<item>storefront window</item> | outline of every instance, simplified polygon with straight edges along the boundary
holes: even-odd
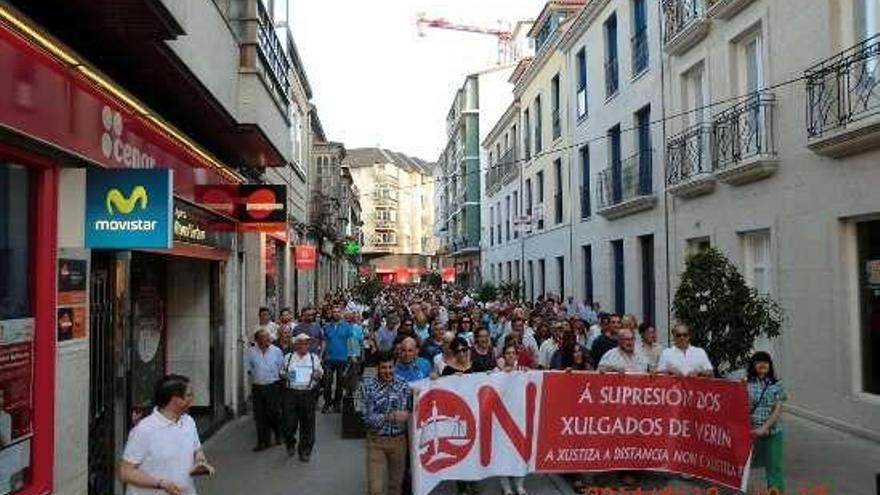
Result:
[[[32,214],[30,209],[31,193],[29,175],[27,169],[21,166],[0,162],[0,320],[15,319],[32,315],[29,266],[29,229]]]
[[[860,268],[862,320],[862,338],[863,382],[865,391],[874,394],[880,394],[880,221],[859,223],[858,231],[860,254]]]
[[[0,467],[0,495],[16,491],[26,486],[30,481],[31,440],[33,433],[33,348],[34,325],[31,283],[31,254],[32,196],[30,175],[27,168],[0,161],[0,359],[4,364],[0,379]]]

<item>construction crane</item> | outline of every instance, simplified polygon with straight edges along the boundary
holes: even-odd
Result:
[[[421,38],[426,36],[424,29],[426,27],[430,28],[451,30],[492,36],[496,37],[498,44],[497,61],[498,65],[515,62],[517,57],[516,48],[513,42],[512,31],[503,29],[497,29],[454,23],[443,18],[429,18],[423,13],[419,13],[417,17],[416,23],[418,27],[418,34]]]

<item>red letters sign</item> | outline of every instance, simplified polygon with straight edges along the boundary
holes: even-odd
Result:
[[[310,245],[299,245],[295,247],[295,266],[297,270],[315,270],[317,260],[316,258],[317,252],[316,246]]]
[[[421,453],[413,474],[413,493],[423,495],[444,479],[477,480],[492,476],[521,476],[531,472],[541,473],[622,470],[654,470],[687,474],[736,489],[743,489],[747,475],[744,471],[751,447],[747,394],[744,382],[660,375],[581,372],[568,373],[531,371],[454,376],[415,385],[415,422],[411,448]],[[470,449],[475,440],[478,448]]]

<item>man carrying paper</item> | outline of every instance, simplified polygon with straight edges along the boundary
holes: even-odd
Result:
[[[286,354],[281,372],[281,377],[283,381],[283,410],[285,430],[285,437],[288,455],[292,457],[297,451],[302,462],[308,462],[315,440],[315,412],[317,395],[315,389],[320,384],[323,371],[320,358],[313,353],[309,352],[309,334],[301,333],[293,339],[294,352]],[[299,445],[297,450],[297,430],[299,430]]]

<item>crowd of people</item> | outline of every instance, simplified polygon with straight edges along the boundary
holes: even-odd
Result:
[[[329,295],[319,304],[302,309],[296,319],[288,307],[280,310],[276,321],[266,307],[260,310],[258,324],[244,362],[252,385],[253,414],[257,432],[255,453],[285,443],[288,455],[308,463],[315,444],[315,421],[319,400],[321,414],[339,414],[343,398],[357,394],[362,402],[361,415],[366,435],[368,494],[373,495],[394,495],[410,493],[407,427],[412,409],[410,382],[453,374],[531,370],[593,370],[601,372],[665,373],[686,376],[714,377],[714,368],[705,350],[690,344],[689,327],[679,323],[672,328],[672,345],[664,348],[658,341],[658,329],[652,322],[639,322],[634,315],[601,311],[598,305],[552,296],[538,298],[534,303],[502,297],[494,301],[476,301],[472,293],[451,286],[401,285],[387,287],[372,301],[359,301],[343,294]],[[783,484],[781,470],[782,433],[779,420],[785,395],[768,354],[755,353],[747,371],[756,464],[767,466],[767,483],[781,492]],[[498,485],[503,495],[526,494],[523,478],[503,478]],[[460,480],[456,486],[459,494],[477,494],[477,484]],[[568,476],[576,490],[587,489],[579,474]],[[620,483],[633,483],[634,473],[622,473]],[[136,467],[137,458],[125,459]]]

